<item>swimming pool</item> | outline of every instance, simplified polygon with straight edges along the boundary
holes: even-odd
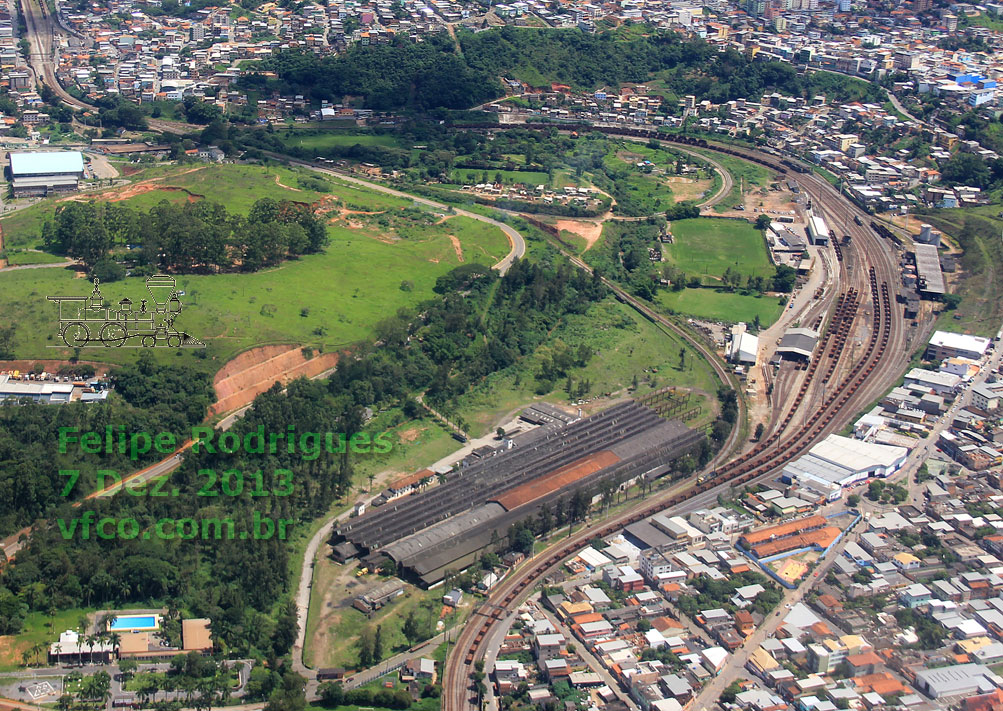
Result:
[[[115,618],[109,625],[109,631],[145,631],[158,629],[159,625],[158,615],[132,615],[130,616],[120,616]]]

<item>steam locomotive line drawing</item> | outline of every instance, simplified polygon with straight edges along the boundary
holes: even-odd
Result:
[[[120,300],[117,308],[106,303],[100,291],[98,278],[93,280],[94,287],[90,296],[48,296],[48,300],[57,304],[59,312],[59,324],[58,335],[67,347],[172,347],[205,347],[204,343],[175,327],[175,322],[183,307],[174,277],[162,274],[147,277],[146,286],[151,298],[141,300],[139,308],[135,309],[131,300],[127,298]],[[147,308],[151,299],[153,307]]]

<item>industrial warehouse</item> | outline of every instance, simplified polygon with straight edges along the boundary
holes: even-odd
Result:
[[[9,154],[9,167],[14,197],[37,196],[46,196],[52,193],[74,191],[79,188],[79,181],[84,177],[84,162],[82,153],[78,151],[59,151],[57,152],[26,152]]]
[[[562,426],[542,427],[514,438],[510,447],[498,449],[496,455],[477,459],[450,475],[443,484],[393,502],[344,523],[333,535],[334,557],[340,560],[363,555],[370,564],[390,558],[423,585],[434,585],[443,579],[446,569],[460,569],[470,564],[494,540],[504,538],[512,524],[533,515],[546,503],[552,503],[581,489],[592,489],[601,482],[619,484],[643,475],[655,479],[671,470],[673,462],[701,444],[705,434],[690,429],[677,420],[663,419],[651,408],[632,401]]]
[[[907,448],[872,443],[832,434],[812,447],[808,453],[789,463],[783,468],[782,480],[786,483],[798,482],[824,495],[830,500],[838,500],[843,487],[847,487],[872,477],[887,477],[898,471],[905,462],[908,452]]]

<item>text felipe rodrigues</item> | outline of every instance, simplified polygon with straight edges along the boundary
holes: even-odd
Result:
[[[347,451],[356,454],[385,454],[392,450],[391,434],[384,431],[373,436],[365,432],[352,434],[328,432],[324,433],[310,432],[297,433],[292,424],[283,432],[266,432],[262,424],[256,429],[241,436],[229,431],[218,431],[209,426],[193,426],[191,431],[192,451],[197,454],[204,450],[211,454],[221,453],[230,454],[240,451],[251,454],[299,453],[302,459],[308,461],[316,459],[323,453],[342,454]],[[73,449],[88,454],[124,454],[135,462],[142,455],[153,451],[163,454],[174,453],[180,446],[174,434],[169,432],[150,433],[142,431],[126,432],[124,426],[106,426],[103,432],[97,431],[80,432],[77,427],[59,427],[58,453],[64,454]]]

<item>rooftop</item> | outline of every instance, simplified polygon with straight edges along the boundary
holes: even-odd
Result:
[[[10,153],[11,172],[14,177],[35,174],[70,173],[78,173],[84,170],[82,153],[78,151],[61,151],[53,152]]]

